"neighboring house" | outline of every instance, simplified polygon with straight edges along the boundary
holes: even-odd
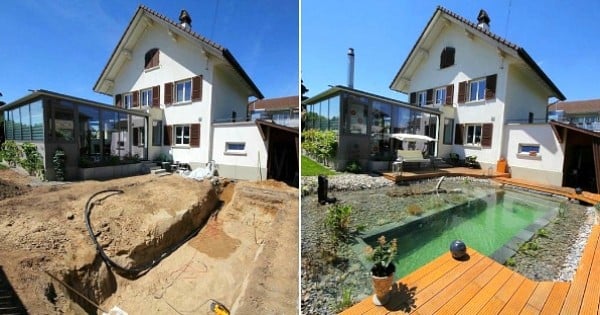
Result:
[[[566,99],[561,92],[524,49],[491,32],[490,19],[485,11],[481,10],[478,17],[478,23],[474,23],[442,7],[438,7],[431,18],[390,85],[391,89],[408,94],[410,103],[418,107],[439,109],[442,113],[440,125],[444,126],[440,131],[444,136],[438,143],[438,155],[445,156],[453,152],[462,157],[475,156],[484,170],[495,169],[497,161],[504,157],[507,161],[514,178],[536,179],[545,183],[561,185],[563,178],[564,145],[559,144],[547,122],[547,106],[550,98]]]
[[[267,175],[267,148],[256,123],[246,121],[248,100],[251,96],[262,100],[262,94],[247,74],[228,50],[192,31],[190,17],[184,9],[177,24],[164,16],[141,5],[135,13],[94,86],[94,91],[112,96],[116,107],[129,109],[150,114],[148,125],[134,125],[134,134],[139,135],[140,154],[152,159],[162,154],[170,154],[173,160],[189,164],[193,168],[205,166],[210,160],[215,160],[220,176],[241,179],[258,179]],[[143,134],[143,127],[147,127],[147,134]]]
[[[578,127],[596,132],[600,132],[600,99],[594,99],[592,100],[568,101],[560,101],[548,105],[548,118],[554,120],[561,122],[572,124]]]
[[[256,100],[249,103],[248,108],[248,112],[249,118],[253,121],[259,119],[273,122],[273,123],[289,127],[296,128],[299,126],[299,105],[300,101],[298,96],[285,97],[275,98]]]

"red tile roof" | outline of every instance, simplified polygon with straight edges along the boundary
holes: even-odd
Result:
[[[292,96],[276,98],[265,99],[254,101],[249,104],[249,110],[263,109],[268,110],[284,109],[297,108],[299,107],[300,101],[299,97],[297,96]]]
[[[591,100],[567,101],[561,101],[548,105],[548,110],[563,110],[567,113],[571,114],[584,113],[600,113],[600,99],[593,99]]]

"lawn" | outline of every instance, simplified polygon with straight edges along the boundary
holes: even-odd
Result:
[[[315,176],[323,174],[324,175],[332,175],[336,174],[336,172],[323,166],[320,164],[305,156],[301,156],[301,176]]]

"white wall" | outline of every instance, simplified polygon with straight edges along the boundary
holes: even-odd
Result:
[[[507,151],[506,158],[509,167],[513,178],[530,180],[548,184],[562,186],[564,155],[564,146],[558,142],[550,125],[548,124],[507,124],[505,130],[505,135]],[[519,144],[540,144],[540,152],[534,157],[524,154],[519,154]]]
[[[505,116],[505,122],[520,122],[525,123],[528,119],[529,112],[533,112],[535,122],[540,122],[546,118],[546,110],[548,103],[548,98],[538,82],[526,76],[517,66],[511,65],[509,68],[509,80],[507,84],[506,98],[507,102],[511,106],[507,106]]]
[[[246,118],[248,95],[243,92],[245,89],[240,81],[233,80],[222,68],[216,67],[214,74],[214,104],[212,121],[221,122],[225,119],[230,120],[232,116],[232,111],[236,111],[236,121],[244,121]]]
[[[267,173],[267,146],[261,136],[257,125],[253,122],[242,122],[238,123],[230,123],[214,124],[213,158],[215,161],[220,175],[231,178],[244,179],[266,179]],[[245,143],[245,150],[243,153],[233,154],[226,152],[226,142],[238,142]]]

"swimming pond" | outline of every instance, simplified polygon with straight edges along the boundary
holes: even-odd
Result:
[[[470,247],[485,255],[491,255],[540,218],[552,216],[560,205],[557,201],[527,193],[505,190],[499,190],[494,194],[490,194],[449,209],[435,213],[423,218],[418,218],[400,226],[377,232],[363,238],[365,243],[374,245],[379,235],[385,235],[388,240],[396,238],[398,245],[398,254],[395,260],[396,270],[396,277],[400,278],[414,271],[449,250],[450,243],[454,240],[462,240]]]

